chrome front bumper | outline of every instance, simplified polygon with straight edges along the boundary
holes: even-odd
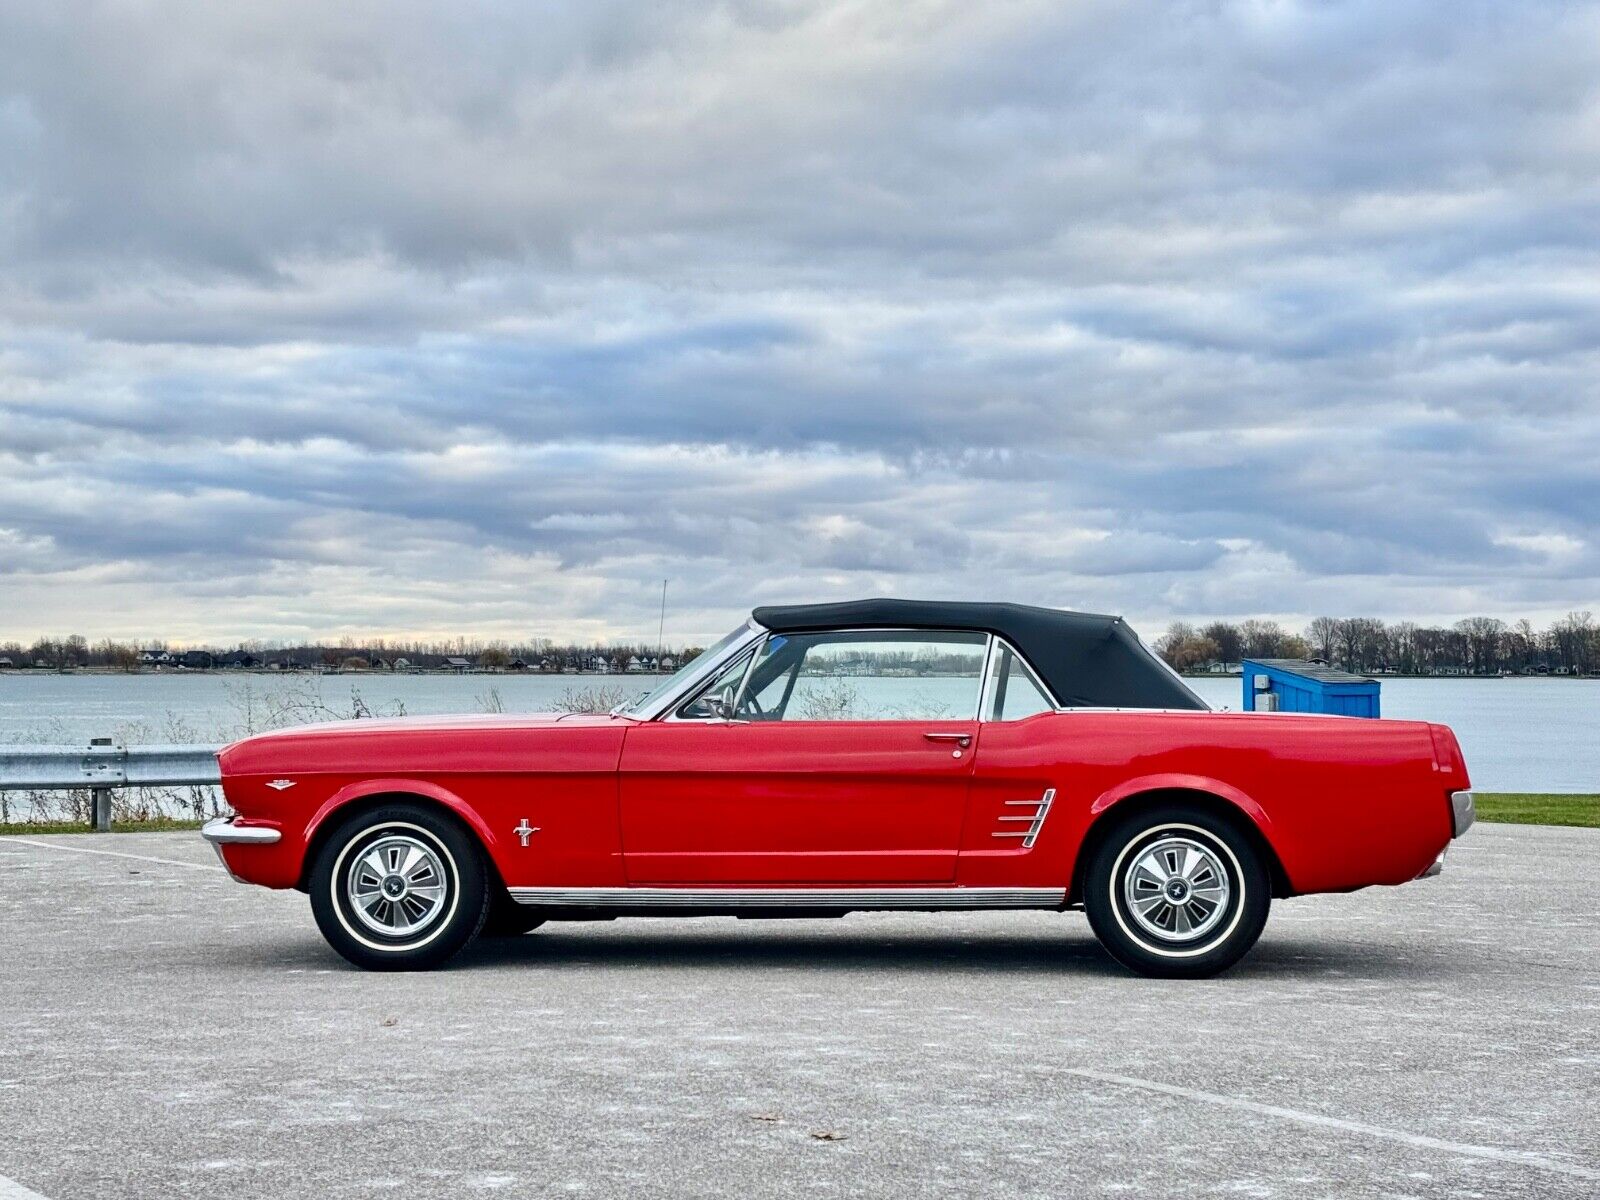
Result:
[[[236,818],[219,816],[205,822],[200,831],[202,837],[213,846],[222,865],[234,879],[238,880],[222,853],[222,846],[228,844],[252,844],[263,845],[277,843],[283,835],[279,829],[263,826],[241,826],[234,823]]]

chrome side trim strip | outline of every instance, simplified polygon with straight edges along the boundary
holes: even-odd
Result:
[[[988,703],[990,682],[992,678],[1002,639],[990,632],[986,641],[984,659],[980,673],[976,720],[983,721],[990,718],[985,716],[985,707]]]
[[[948,887],[930,888],[704,888],[628,887],[574,888],[509,887],[513,899],[524,905],[555,907],[652,908],[667,909],[712,908],[941,909],[1003,909],[1060,908],[1067,902],[1065,888]]]

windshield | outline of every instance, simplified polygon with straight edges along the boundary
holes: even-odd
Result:
[[[673,674],[649,691],[622,705],[613,711],[619,714],[632,714],[638,712],[652,699],[670,693],[698,670],[701,665],[717,657],[730,645],[746,633],[748,625],[741,625],[681,667]]]

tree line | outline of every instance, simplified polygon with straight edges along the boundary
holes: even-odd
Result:
[[[0,642],[0,666],[7,660],[13,668],[75,669],[94,668],[133,671],[159,665],[298,670],[325,669],[443,669],[463,662],[486,669],[577,670],[627,671],[632,660],[654,669],[671,670],[701,652],[699,646],[664,648],[639,644],[558,644],[547,638],[513,642],[458,638],[434,642],[383,639],[301,643],[249,640],[226,645],[182,646],[162,640],[134,643],[104,639],[93,644],[79,634],[67,637],[42,637],[27,645],[17,641]]]
[[[1589,611],[1570,613],[1541,631],[1525,619],[1510,623],[1494,617],[1468,617],[1446,627],[1421,625],[1407,620],[1390,624],[1376,618],[1318,617],[1298,634],[1271,620],[1215,621],[1203,626],[1174,621],[1154,645],[1167,662],[1180,671],[1201,670],[1250,658],[1315,658],[1356,673],[1389,672],[1420,675],[1455,675],[1542,674],[1585,675],[1600,673],[1600,628]]]
[[[1181,672],[1203,670],[1249,658],[1315,658],[1357,673],[1386,672],[1423,675],[1600,674],[1600,626],[1588,611],[1571,613],[1541,630],[1525,619],[1510,623],[1494,617],[1468,617],[1447,627],[1365,618],[1318,617],[1297,633],[1272,620],[1213,621],[1205,625],[1174,621],[1154,645],[1163,658]],[[39,638],[30,644],[0,641],[0,665],[69,669],[90,667],[133,671],[150,665],[154,655],[174,664],[265,669],[440,669],[463,662],[486,669],[577,670],[627,671],[631,658],[658,669],[672,669],[699,653],[700,647],[660,648],[643,644],[558,644],[547,638],[513,642],[457,638],[440,641],[374,640],[300,643],[248,640],[226,646],[178,647],[162,640],[136,644],[106,639],[94,643],[77,635]]]

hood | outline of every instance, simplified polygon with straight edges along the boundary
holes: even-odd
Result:
[[[361,737],[376,734],[442,732],[451,731],[464,732],[498,730],[533,730],[561,725],[572,727],[607,726],[617,722],[632,723],[632,718],[603,714],[547,712],[542,713],[448,714],[342,720],[286,727],[248,736],[233,743],[223,751],[249,742],[256,743],[280,739],[336,738]]]

